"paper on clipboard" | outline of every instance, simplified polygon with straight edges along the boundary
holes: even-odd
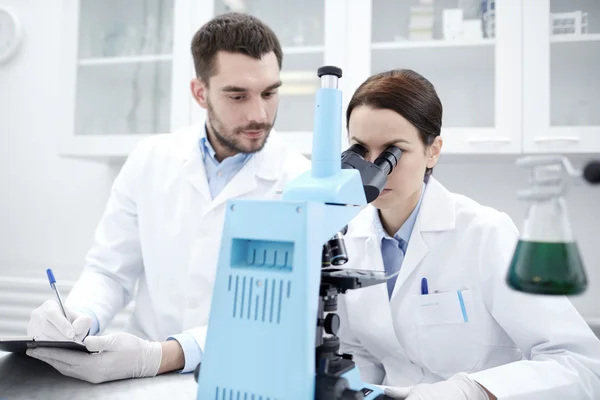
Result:
[[[16,353],[25,353],[28,349],[35,348],[40,348],[44,347],[49,348],[59,348],[90,353],[83,343],[74,341],[62,341],[38,340],[34,337],[29,337],[26,336],[22,337],[0,337],[0,351]]]

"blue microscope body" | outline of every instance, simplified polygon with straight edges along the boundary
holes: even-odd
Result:
[[[284,188],[281,200],[232,200],[228,201],[204,354],[198,376],[198,399],[232,400],[341,399],[374,399],[383,394],[381,389],[361,383],[357,370],[349,358],[344,358],[346,369],[335,377],[327,373],[328,360],[316,356],[316,347],[323,343],[323,328],[319,328],[317,322],[323,309],[320,293],[321,287],[323,246],[352,220],[367,203],[360,174],[356,169],[341,169],[342,93],[337,88],[337,80],[342,74],[338,67],[323,67],[319,69],[322,85],[316,94],[315,119],[311,169],[291,182]]]

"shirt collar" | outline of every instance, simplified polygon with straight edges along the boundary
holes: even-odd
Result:
[[[397,240],[402,240],[406,243],[408,243],[417,218],[423,197],[424,190],[426,186],[425,182],[422,186],[421,192],[419,200],[417,204],[407,219],[393,237]],[[375,220],[375,227],[380,243],[384,238],[391,239],[390,235],[384,229],[381,221],[378,212],[377,212]]]
[[[221,163],[216,160],[216,153],[213,147],[207,137],[206,125],[203,125],[200,138],[200,147],[202,154],[203,161],[205,160],[208,155],[214,163],[219,164]],[[233,161],[244,162],[251,157],[252,154],[239,153],[229,158]]]

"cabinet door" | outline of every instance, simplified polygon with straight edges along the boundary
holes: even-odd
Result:
[[[181,72],[176,63],[183,63],[188,60],[185,55],[176,53],[181,46],[175,42],[180,41],[182,28],[190,28],[190,19],[181,10],[188,1],[176,0],[129,0],[126,7],[118,0],[70,0],[64,2],[63,22],[63,71],[67,101],[65,106],[69,111],[67,120],[69,134],[66,153],[85,155],[109,153],[115,155],[126,154],[131,147],[145,135],[168,132],[189,122],[189,103],[183,94],[190,76]]]
[[[431,81],[436,89],[444,107],[442,135],[444,142],[443,151],[447,153],[516,153],[521,151],[521,6],[517,1],[471,0],[406,0],[370,0],[350,3],[348,28],[349,63],[352,73],[351,79],[355,88],[370,75],[393,69],[412,69]]]
[[[600,151],[600,53],[600,2],[596,0],[540,0],[538,1],[523,1],[525,26],[524,24],[524,103],[525,151],[530,152],[552,152],[567,153]]]

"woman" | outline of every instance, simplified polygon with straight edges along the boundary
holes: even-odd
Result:
[[[441,137],[442,105],[431,82],[411,70],[395,70],[373,76],[363,83],[353,95],[346,114],[350,144],[362,144],[368,150],[365,158],[372,161],[389,145],[396,145],[403,152],[381,195],[352,221],[345,238],[350,260],[346,268],[384,270],[389,274],[400,272],[387,283],[349,292],[340,297],[339,310],[342,323],[339,333],[342,351],[352,354],[364,381],[385,386],[388,396],[400,398],[410,390],[409,399],[558,399],[600,399],[600,343],[567,298],[534,296],[512,291],[505,283],[506,272],[518,237],[518,230],[506,214],[449,191],[430,175],[440,156],[443,142]]]

